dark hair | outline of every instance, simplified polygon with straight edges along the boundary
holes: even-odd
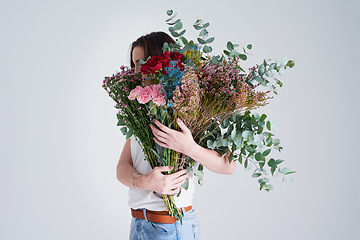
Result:
[[[134,48],[138,46],[140,46],[144,48],[145,57],[146,59],[150,56],[155,56],[160,55],[163,53],[162,49],[163,45],[165,42],[170,43],[175,43],[175,42],[169,35],[164,32],[159,31],[157,32],[153,32],[149,34],[140,37],[135,41],[131,44],[130,57],[130,64],[132,68],[136,66],[135,65],[132,58],[132,53]]]

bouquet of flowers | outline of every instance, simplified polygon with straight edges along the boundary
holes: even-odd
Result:
[[[241,66],[241,62],[247,59],[248,51],[252,49],[252,45],[248,44],[241,54],[236,48],[240,46],[228,41],[227,48],[221,55],[213,56],[209,54],[212,50],[210,43],[214,41],[214,37],[208,37],[207,29],[210,24],[198,19],[193,26],[200,33],[196,41],[189,41],[183,36],[186,31],[182,29],[182,21],[169,9],[167,22],[171,34],[176,40],[176,44],[164,43],[162,55],[152,56],[145,61],[141,61],[141,73],[136,74],[132,68],[122,66],[120,71],[110,77],[104,77],[103,86],[111,98],[116,102],[118,126],[122,126],[120,131],[128,138],[135,135],[144,152],[145,157],[153,169],[157,166],[170,166],[174,167],[168,174],[184,169],[194,172],[198,179],[199,185],[203,182],[203,167],[200,163],[196,168],[195,161],[182,153],[160,146],[153,140],[153,135],[149,124],[155,119],[172,129],[179,130],[176,119],[180,118],[190,130],[195,141],[200,145],[206,148],[216,150],[224,156],[228,155],[229,161],[237,161],[247,169],[256,166],[251,177],[257,178],[261,189],[270,190],[274,187],[269,182],[265,167],[269,167],[271,174],[283,174],[284,178],[295,172],[279,166],[283,160],[268,157],[272,149],[281,151],[280,140],[275,138],[271,131],[272,125],[265,114],[260,115],[251,111],[267,104],[268,100],[274,97],[272,93],[277,94],[277,87],[282,85],[281,81],[276,78],[276,74],[283,75],[285,69],[294,67],[294,62],[285,58],[280,64],[269,59],[265,59],[262,64],[251,67],[247,73]],[[164,203],[169,214],[181,220],[181,215],[176,207],[173,195],[163,195]],[[150,86],[141,86],[141,74],[147,74],[152,81]],[[187,189],[187,182],[182,187]]]

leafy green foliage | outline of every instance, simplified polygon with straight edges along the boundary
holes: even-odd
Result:
[[[296,171],[291,171],[287,168],[280,168],[280,165],[284,160],[269,158],[272,149],[276,150],[280,152],[282,148],[280,145],[280,140],[274,138],[274,134],[270,132],[271,130],[271,123],[267,118],[266,114],[260,115],[256,113],[251,114],[250,111],[246,111],[243,115],[235,115],[228,118],[220,124],[215,120],[211,128],[206,132],[206,136],[203,143],[207,148],[215,150],[222,154],[226,154],[230,151],[232,155],[231,161],[237,161],[244,166],[247,170],[254,166],[255,170],[251,177],[257,178],[261,189],[268,191],[274,188],[269,183],[269,179],[265,177],[268,173],[264,168],[269,166],[272,177],[275,172],[284,176],[294,173]],[[265,122],[269,131],[263,131]]]

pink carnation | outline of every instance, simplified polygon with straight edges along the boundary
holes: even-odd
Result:
[[[161,84],[156,84],[158,85],[150,85],[149,87],[151,88],[152,92],[151,94],[153,102],[158,106],[164,105],[165,104],[165,100],[164,98],[165,94],[161,92]]]
[[[138,95],[137,99],[139,103],[144,104],[150,101],[151,99],[151,92],[152,92],[150,87],[148,86],[144,88],[141,88],[138,94]]]
[[[148,87],[152,90],[151,91],[152,96],[154,93],[159,93],[161,88],[161,85],[160,84],[154,85],[155,84],[151,85]]]
[[[153,102],[158,106],[164,105],[165,103],[164,94],[160,93],[153,93],[152,98],[153,98]]]
[[[135,100],[137,96],[138,96],[140,91],[142,88],[141,86],[137,86],[135,89],[131,90],[131,91],[128,97],[130,100]]]
[[[130,92],[129,96],[127,97],[131,100],[133,100],[137,99],[139,103],[144,104],[150,101],[151,100],[158,106],[164,105],[166,102],[164,97],[165,95],[161,90],[161,86],[162,85],[158,84],[156,85],[152,85],[144,87],[140,86],[138,86]]]

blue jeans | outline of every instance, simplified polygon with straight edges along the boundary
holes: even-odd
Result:
[[[174,224],[159,223],[151,222],[144,219],[132,218],[130,232],[130,240],[148,240],[152,239],[157,240],[200,240],[200,232],[198,220],[197,220],[194,209],[192,209],[187,212],[183,211],[182,226],[178,220]]]

